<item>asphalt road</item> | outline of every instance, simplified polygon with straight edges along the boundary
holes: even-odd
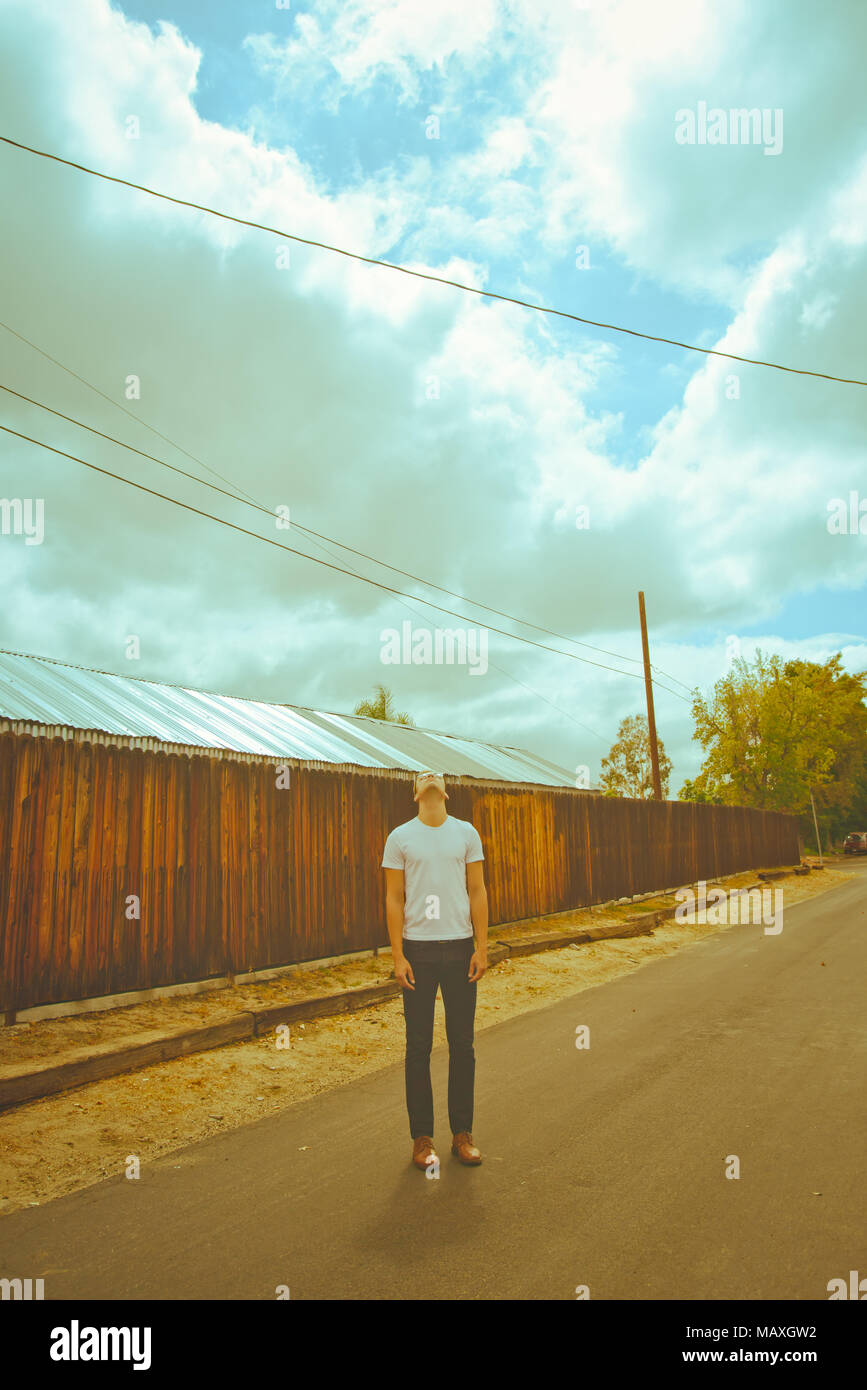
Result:
[[[411,1167],[401,1064],[302,1103],[273,1117],[180,1151],[144,1168],[140,1181],[117,1179],[0,1220],[0,1275],[45,1278],[45,1298],[274,1299],[277,1285],[289,1285],[291,1299],[574,1299],[577,1285],[587,1285],[591,1299],[827,1299],[828,1280],[867,1270],[865,1155],[867,865],[858,863],[859,879],[785,911],[782,933],[767,936],[759,924],[734,927],[633,973],[478,1033],[475,1139],[486,1157],[481,1168],[464,1168],[449,1156],[445,1098],[447,1053],[435,1051],[433,1068],[442,1168],[435,1181]],[[575,1048],[576,1025],[590,1027],[590,1048]],[[724,1177],[729,1154],[740,1159],[740,1178]]]

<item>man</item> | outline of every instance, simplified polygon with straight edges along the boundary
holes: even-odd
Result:
[[[405,1083],[407,1108],[413,1145],[412,1162],[422,1170],[439,1163],[433,1144],[434,1117],[430,1070],[435,1001],[438,985],[442,992],[449,1049],[448,1113],[452,1132],[452,1151],[464,1164],[479,1165],[483,1157],[472,1140],[475,1064],[473,1044],[477,983],[487,968],[488,905],[483,872],[484,855],[480,836],[471,823],[449,816],[445,804],[448,798],[442,773],[424,770],[415,775],[413,790],[418,816],[393,830],[386,840],[382,863],[386,873],[386,914],[396,977],[402,987],[406,1029]]]

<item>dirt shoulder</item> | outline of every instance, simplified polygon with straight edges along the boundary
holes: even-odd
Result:
[[[278,1048],[273,1033],[162,1063],[25,1104],[0,1115],[0,1214],[43,1203],[124,1171],[128,1154],[148,1163],[214,1134],[247,1123],[403,1059],[404,1031],[402,1000],[399,996],[363,1010],[291,1025],[289,1048]],[[262,1008],[354,987],[386,982],[393,976],[390,953],[375,958],[351,961],[256,984],[245,984],[203,996],[167,999],[99,1013],[20,1024],[0,1031],[0,1070],[40,1060],[54,1064],[88,1046],[122,1045],[133,1036],[212,1023],[245,1009]],[[656,958],[691,945],[724,927],[699,921],[663,922],[648,936],[607,940],[512,958],[490,967],[478,989],[476,1031],[627,973]],[[676,904],[673,896],[528,920],[491,931],[491,942],[521,940],[544,931],[568,933],[618,922]],[[835,863],[820,874],[780,878],[786,907],[831,889],[854,875]],[[442,1001],[437,999],[433,1046],[446,1044]],[[722,880],[727,889],[757,882],[753,871]]]

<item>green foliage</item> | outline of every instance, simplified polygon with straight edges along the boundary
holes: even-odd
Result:
[[[687,779],[681,788],[679,795],[679,800],[701,803],[716,803],[716,798],[712,797],[708,791],[704,780],[700,774],[695,780]]]
[[[393,696],[387,688],[380,684],[374,687],[376,694],[374,699],[363,699],[355,707],[354,714],[365,716],[414,727],[414,720],[406,713],[396,712],[393,707]]]
[[[646,715],[626,717],[619,726],[617,739],[606,758],[602,759],[600,781],[605,795],[646,799],[653,798],[652,770],[648,726]],[[672,763],[665,753],[662,741],[658,739],[661,790],[663,798],[667,797]]]
[[[803,817],[804,838],[814,839],[809,792],[813,791],[823,836],[837,836],[859,806],[867,807],[867,708],[864,703],[867,671],[851,676],[843,670],[839,652],[822,664],[800,660],[785,662],[776,654],[766,658],[758,649],[752,664],[740,657],[717,683],[709,701],[696,692],[693,702],[695,736],[706,752],[700,775],[681,790],[682,799],[703,799],[796,813]]]

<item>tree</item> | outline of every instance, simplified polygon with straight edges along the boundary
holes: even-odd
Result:
[[[374,699],[363,699],[355,707],[354,714],[365,716],[414,727],[414,722],[408,714],[395,712],[393,706],[393,697],[389,689],[379,684],[374,687],[376,695]]]
[[[809,815],[811,789],[826,829],[834,833],[862,801],[867,770],[867,709],[864,704],[867,672],[849,676],[843,669],[839,652],[822,664],[800,660],[785,662],[776,654],[766,658],[759,649],[752,664],[740,657],[717,683],[709,701],[696,692],[692,703],[696,737],[706,754],[698,779],[687,786],[725,804],[736,804]]]
[[[710,804],[715,803],[715,798],[710,795],[703,778],[700,774],[693,780],[687,779],[681,788],[678,800]]]
[[[652,764],[647,719],[645,715],[626,717],[619,726],[617,739],[606,758],[602,759],[600,781],[606,795],[648,799],[653,797]],[[663,799],[667,797],[672,763],[665,753],[663,743],[658,739],[660,782]]]

